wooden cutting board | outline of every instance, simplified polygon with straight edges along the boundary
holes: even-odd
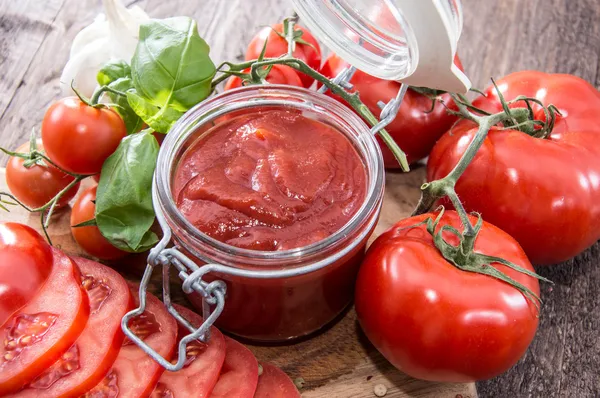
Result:
[[[302,396],[306,398],[326,397],[331,398],[360,398],[375,397],[373,390],[376,385],[383,384],[388,388],[385,398],[408,397],[454,398],[476,398],[477,394],[474,383],[459,384],[433,383],[413,379],[397,370],[379,354],[361,331],[353,307],[333,326],[314,337],[291,345],[271,346],[248,346],[260,360],[270,361],[280,367],[293,379],[303,378]],[[419,187],[424,180],[424,168],[419,168],[409,173],[387,173],[386,178],[386,190],[382,214],[373,238],[378,235],[398,220],[409,215],[419,198]],[[53,218],[49,232],[55,246],[70,254],[83,254],[71,236],[69,224],[69,209],[64,209]],[[139,282],[145,266],[145,255],[132,255],[111,265],[129,279]],[[24,223],[40,230],[39,216],[30,214],[20,208],[14,207],[9,214],[0,210],[0,221],[12,221]],[[192,308],[183,295],[180,280],[171,279],[171,289],[174,301]],[[151,290],[161,298],[160,272],[156,272],[151,284]],[[0,169],[0,192],[8,191],[5,181],[4,169]]]

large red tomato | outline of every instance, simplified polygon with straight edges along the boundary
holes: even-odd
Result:
[[[124,122],[116,112],[107,108],[96,108],[89,106],[76,97],[67,97],[56,102],[49,107],[43,119],[42,126],[42,138],[48,157],[64,170],[78,174],[95,174],[100,172],[104,162],[117,148],[122,138],[126,136],[127,132]]]
[[[397,117],[386,129],[399,146],[406,154],[409,163],[413,163],[427,156],[438,138],[444,134],[452,125],[456,121],[456,117],[449,114],[445,106],[437,102],[432,110],[432,99],[409,88],[404,98]],[[361,100],[375,116],[379,117],[381,110],[378,105],[378,101],[388,102],[396,96],[401,86],[400,82],[379,79],[357,70],[351,80],[353,91],[359,91]],[[327,59],[320,72],[327,77],[333,78],[349,65],[336,55],[332,53]],[[378,138],[382,151],[386,168],[398,169],[400,166],[388,147]],[[448,107],[452,102],[449,94],[443,94],[439,97]],[[461,61],[456,57],[456,64],[462,69]]]
[[[0,326],[4,324],[11,315],[29,302],[37,293],[46,281],[52,270],[53,264],[53,258],[52,249],[36,231],[26,225],[15,223],[0,223]]]
[[[519,131],[493,128],[474,159],[456,185],[456,190],[468,211],[480,212],[483,218],[504,230],[518,241],[534,264],[552,264],[572,258],[600,239],[600,93],[591,85],[576,76],[526,71],[509,75],[496,83],[508,101],[520,95],[537,98],[546,105],[554,104],[562,113],[549,137],[545,139],[535,138]],[[430,181],[444,177],[456,164],[477,131],[472,123],[464,120],[439,140],[431,154],[428,166],[427,177]],[[492,113],[503,111],[497,94],[491,86],[486,92],[486,97],[480,97],[473,104]],[[540,107],[535,107],[535,118],[543,121],[544,115]],[[516,103],[511,107],[524,107],[524,103]]]
[[[288,52],[288,41],[283,37],[283,24],[279,23],[270,27],[266,27],[259,31],[252,39],[247,49],[245,56],[245,60],[252,60],[258,58],[263,48],[265,41],[267,41],[267,47],[265,53],[265,58],[276,58]],[[305,44],[296,42],[293,56],[303,61],[313,69],[318,70],[321,65],[321,51],[318,42],[307,29],[295,24],[294,30],[299,30],[303,32],[301,39],[310,44]],[[304,87],[310,87],[314,79],[307,75],[298,74],[303,83]]]
[[[421,222],[428,217],[436,218],[436,214],[426,214],[402,220],[378,238],[368,250],[358,275],[355,300],[356,309],[361,326],[375,347],[397,368],[415,378],[444,382],[467,382],[491,378],[504,372],[519,360],[533,339],[538,323],[538,310],[534,303],[513,286],[489,276],[461,270],[445,259],[434,245],[432,237]],[[503,258],[527,270],[533,269],[525,254],[516,241],[504,232],[485,221],[475,243],[475,252]],[[539,283],[536,279],[494,262],[494,267],[539,295]],[[460,219],[455,211],[447,211],[438,226],[449,225],[461,230]],[[444,233],[446,240],[456,246],[458,238],[453,235]]]
[[[69,184],[73,182],[74,177],[67,174],[52,165],[44,164],[35,164],[29,167],[24,167],[25,159],[15,156],[8,161],[6,168],[6,180],[8,188],[15,197],[29,207],[35,209],[43,206],[56,196],[59,192],[66,188]],[[62,206],[69,202],[75,195],[80,185],[76,184],[61,197],[57,203],[57,206]],[[20,146],[16,152],[23,153],[29,152],[30,147],[30,143],[28,142]],[[38,139],[35,144],[38,150],[43,150],[42,141]]]

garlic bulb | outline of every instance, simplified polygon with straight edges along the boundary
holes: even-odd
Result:
[[[96,76],[101,67],[107,62],[114,59],[121,59],[130,62],[137,44],[140,24],[148,20],[149,16],[138,6],[134,6],[128,9],[118,0],[102,0],[105,14],[101,14],[96,17],[93,23],[81,30],[74,39],[71,48],[69,60],[64,68],[60,79],[61,89],[64,95],[72,94],[71,86],[72,82],[79,92],[85,96],[90,97],[97,86]]]

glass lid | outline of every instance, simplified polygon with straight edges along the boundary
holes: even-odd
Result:
[[[309,30],[329,48],[346,61],[368,74],[387,80],[400,80],[410,85],[427,87],[456,92],[466,92],[470,87],[469,79],[452,63],[462,28],[462,13],[460,0],[292,0],[296,11]]]

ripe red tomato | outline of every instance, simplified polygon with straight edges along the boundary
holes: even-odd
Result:
[[[437,102],[433,108],[431,99],[409,88],[404,98],[397,117],[386,129],[399,146],[406,154],[409,163],[413,163],[427,156],[437,140],[450,128],[457,118],[447,112],[446,107]],[[357,69],[351,81],[354,86],[352,91],[359,91],[361,100],[375,116],[379,117],[381,110],[377,105],[378,101],[388,102],[396,96],[401,86],[400,82],[378,79]],[[330,54],[320,72],[327,77],[333,78],[349,65],[335,54]],[[389,169],[398,169],[400,166],[388,147],[377,137],[383,154],[385,167]],[[452,108],[453,104],[449,94],[443,94],[439,96],[444,103]],[[457,55],[455,63],[462,69],[462,65]],[[327,92],[334,97],[339,98]]]
[[[165,369],[156,362],[136,345],[126,338],[113,366],[100,383],[81,398],[126,398],[149,397]],[[163,303],[154,296],[148,292],[146,299],[146,309],[144,313],[130,321],[129,326],[137,336],[143,340],[163,357],[170,358],[175,351],[177,338],[177,322],[167,311]],[[139,305],[138,299],[137,286],[130,285],[131,292],[135,299],[135,306]]]
[[[231,397],[242,398],[253,398],[257,387],[258,379],[258,363],[252,352],[243,345],[236,341],[224,335],[226,347],[226,354],[219,378],[211,393],[210,398],[227,398]]]
[[[246,61],[256,59],[260,56],[265,40],[267,40],[267,47],[265,53],[265,58],[275,58],[287,53],[288,49],[288,44],[287,40],[278,34],[283,34],[283,24],[279,23],[262,29],[252,39],[247,49],[245,56]],[[296,24],[294,29],[303,31],[302,39],[311,45],[296,42],[293,56],[298,59],[302,60],[313,69],[319,70],[321,63],[321,50],[317,41],[308,30]],[[298,74],[305,88],[310,87],[315,80],[308,75]]]
[[[90,310],[88,299],[82,287],[78,269],[68,257],[56,249],[52,249],[54,261],[50,275],[36,296],[10,318],[0,329],[0,339],[3,343],[0,347],[0,397],[18,391],[58,360],[72,346],[83,330],[87,322]]]
[[[9,190],[22,202],[30,208],[39,208],[47,203],[72,182],[75,178],[50,165],[42,165],[36,164],[28,168],[24,166],[25,159],[17,157],[11,157],[8,162],[6,168],[6,179]],[[57,206],[62,206],[69,202],[75,195],[80,185],[77,184],[63,195],[57,203]],[[29,141],[20,146],[16,152],[23,153],[29,152],[30,146]],[[38,150],[43,150],[42,142],[39,138],[36,142]]]
[[[300,398],[301,396],[298,390],[290,378],[281,370],[272,364],[261,362],[260,364],[263,370],[261,375],[258,378],[258,382],[256,391],[254,397],[257,398]]]
[[[82,285],[86,291],[90,305],[90,314],[87,325],[75,343],[63,354],[61,358],[42,373],[24,389],[14,396],[21,398],[45,396],[52,397],[74,397],[82,395],[99,383],[113,364],[125,337],[120,326],[121,318],[133,307],[133,300],[126,282],[117,272],[101,264],[82,258],[76,257],[72,259],[79,268],[82,274]]]
[[[302,82],[297,72],[293,69],[287,66],[281,65],[273,65],[273,66],[266,78],[267,82],[274,84],[281,84],[300,87],[303,87]],[[233,76],[228,79],[224,89],[225,91],[242,86],[242,78],[235,76]],[[250,73],[250,69],[243,71],[246,73]]]
[[[155,395],[172,398],[197,396],[202,397],[208,397],[216,383],[225,357],[225,342],[221,333],[217,328],[211,326],[209,343],[204,343],[198,340],[188,344],[186,354],[186,363],[183,369],[176,372],[167,372],[163,373],[155,389]],[[200,327],[203,322],[202,317],[187,308],[178,305],[174,305],[177,311],[195,327]],[[191,332],[184,326],[179,324],[177,343]]]
[[[533,339],[538,325],[538,311],[535,305],[513,286],[489,276],[461,270],[441,256],[424,224],[416,226],[428,217],[436,218],[436,214],[427,214],[400,221],[377,239],[368,250],[358,275],[355,297],[356,310],[360,324],[373,345],[398,369],[417,379],[445,382],[467,382],[491,378],[504,372],[519,360]],[[524,252],[512,237],[485,221],[475,243],[475,252],[503,258],[528,270],[533,269]],[[494,267],[539,295],[539,283],[536,279],[494,262]],[[456,212],[447,210],[438,226],[449,225],[462,230],[460,220]],[[451,234],[443,235],[450,244],[457,245],[457,237]]]
[[[67,97],[56,102],[48,108],[42,122],[42,139],[48,157],[64,170],[74,173],[87,175],[99,173],[105,160],[115,151],[122,139],[127,133],[125,125],[120,116],[112,110],[107,108],[95,108],[87,105],[76,97]]]
[[[52,271],[53,263],[52,249],[36,231],[26,225],[15,223],[0,223],[0,288],[0,326],[4,324],[10,316],[29,302],[37,293],[45,282]]]
[[[507,232],[516,239],[534,264],[551,264],[564,261],[577,255],[600,239],[600,97],[600,93],[590,84],[575,76],[527,71],[512,74],[497,82],[507,101],[521,95],[537,98],[546,105],[554,104],[561,112],[553,131],[547,139],[538,139],[516,130],[492,129],[475,158],[458,181],[456,191],[468,211],[477,211],[487,220]],[[455,127],[440,139],[431,153],[427,173],[428,181],[444,177],[452,169],[471,141],[476,130],[471,122],[464,121]],[[501,105],[496,92],[490,86],[485,96],[473,101],[475,105],[493,113],[502,112]],[[536,119],[541,120],[545,117],[539,106],[534,107]],[[524,107],[524,103],[516,103],[512,107]]]
[[[94,186],[84,191],[76,200],[73,206],[70,220],[72,235],[82,249],[92,256],[105,260],[112,260],[120,258],[128,254],[113,246],[101,233],[97,226],[72,227],[76,225],[95,218],[95,203],[97,186]]]

